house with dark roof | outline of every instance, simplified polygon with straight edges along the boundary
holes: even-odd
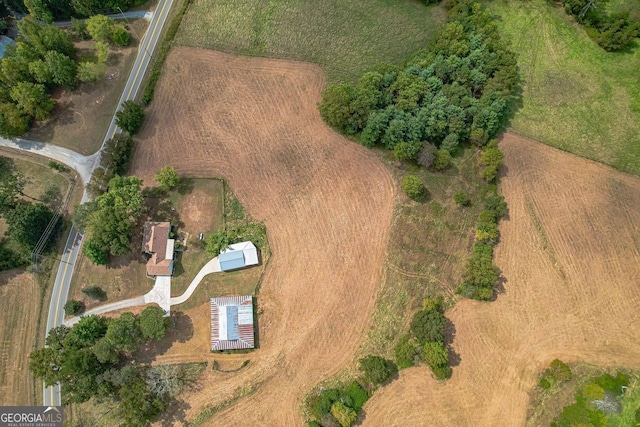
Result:
[[[174,258],[174,250],[175,240],[170,238],[171,226],[169,222],[154,222],[148,221],[144,223],[143,242],[143,252],[149,256],[146,266],[146,272],[148,277],[165,276],[171,276],[173,272]]]
[[[253,300],[251,296],[235,296],[227,297],[211,298],[210,302],[211,308],[211,351],[238,349],[245,349],[254,348]]]

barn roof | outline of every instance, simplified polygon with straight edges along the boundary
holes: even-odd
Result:
[[[253,302],[251,296],[236,296],[230,297],[211,298],[210,302],[211,306],[211,351],[221,350],[254,348]]]

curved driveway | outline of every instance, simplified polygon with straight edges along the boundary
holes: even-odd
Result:
[[[138,297],[115,302],[96,307],[86,311],[80,316],[73,317],[61,323],[67,326],[71,326],[78,322],[82,316],[86,316],[96,314],[101,314],[125,308],[154,303],[158,304],[168,314],[170,310],[170,306],[182,304],[190,298],[197,287],[206,275],[221,271],[218,257],[215,257],[202,267],[183,294],[175,298],[171,298],[171,276],[161,276],[157,277],[153,289],[143,296]]]

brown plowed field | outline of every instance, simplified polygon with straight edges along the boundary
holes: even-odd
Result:
[[[0,273],[0,405],[6,406],[35,404],[35,382],[28,368],[29,354],[34,349],[37,333],[38,312],[40,308],[40,290],[38,285],[30,274],[26,273],[22,270],[15,269]]]
[[[250,215],[265,222],[273,255],[266,270],[258,299],[260,349],[244,357],[252,359],[250,365],[236,374],[220,373],[207,369],[198,390],[183,398],[188,403],[185,417],[188,421],[206,405],[216,405],[227,400],[240,390],[255,384],[262,384],[255,393],[213,417],[209,423],[217,425],[300,425],[302,421],[299,407],[305,394],[319,381],[337,372],[350,362],[368,327],[379,286],[393,208],[394,190],[391,176],[371,152],[339,136],[324,125],[316,108],[325,81],[321,69],[313,65],[285,61],[240,57],[205,50],[181,48],[171,51],[144,126],[133,162],[132,172],[149,182],[162,165],[172,165],[181,174],[206,177],[224,177]],[[174,350],[167,351],[166,357],[174,362],[180,360],[177,342]],[[209,355],[206,341],[199,350],[205,359]],[[182,353],[185,360],[194,359],[192,351]]]
[[[399,379],[377,393],[366,405],[364,426],[524,426],[529,397],[528,393],[535,385],[539,371],[556,357],[568,362],[582,361],[599,365],[640,369],[640,286],[640,180],[603,166],[508,133],[499,145],[505,154],[505,166],[500,186],[509,206],[508,218],[500,223],[501,240],[496,249],[496,263],[503,271],[505,292],[494,302],[482,303],[466,300],[459,303],[446,314],[455,325],[456,333],[453,348],[461,359],[450,380],[443,384],[434,381],[423,366],[402,371]]]

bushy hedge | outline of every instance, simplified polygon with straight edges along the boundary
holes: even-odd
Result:
[[[498,222],[507,213],[507,207],[503,197],[497,193],[497,189],[493,188],[484,198],[484,208],[479,215],[476,225],[476,240],[471,258],[467,262],[463,276],[463,283],[457,288],[457,293],[469,298],[480,300],[490,300],[494,294],[494,288],[498,282],[501,270],[493,263],[493,247],[497,242],[499,237]]]
[[[539,384],[543,389],[547,389],[556,384],[569,381],[571,380],[572,376],[571,370],[567,364],[558,359],[554,359],[551,363],[549,367],[544,371],[539,382]]]

